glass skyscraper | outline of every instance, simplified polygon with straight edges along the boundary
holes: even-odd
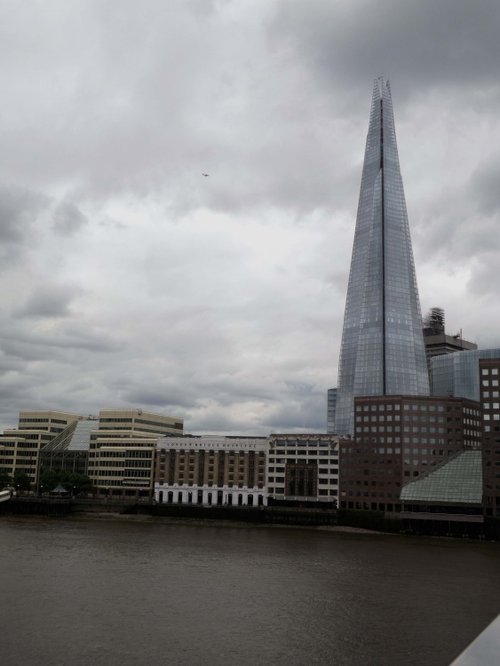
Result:
[[[468,398],[476,401],[480,401],[479,359],[500,359],[500,347],[492,349],[483,349],[459,352],[433,357],[431,361],[431,391],[433,396],[451,396]],[[497,382],[491,390],[496,393],[491,396],[498,401],[500,389],[498,385],[498,380],[492,380]]]
[[[429,382],[422,328],[422,322],[407,213],[398,155],[389,82],[379,77],[374,85],[350,271],[345,310],[339,369],[335,432],[344,435],[353,433],[353,397],[360,396],[400,394],[409,395],[429,395]]]

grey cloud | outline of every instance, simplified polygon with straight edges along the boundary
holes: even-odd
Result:
[[[368,80],[380,74],[398,80],[397,97],[401,99],[415,91],[438,86],[445,87],[456,86],[462,89],[473,86],[477,89],[497,84],[498,63],[500,59],[500,16],[496,0],[484,0],[473,4],[466,0],[425,0],[403,3],[398,0],[382,0],[376,3],[363,0],[327,3],[320,2],[306,3],[299,0],[282,0],[270,27],[272,33],[280,36],[299,49],[301,54],[320,75],[325,86],[332,87],[334,83],[341,83],[346,92],[359,91],[360,83],[364,92]]]
[[[82,294],[82,290],[78,286],[64,285],[46,284],[34,289],[26,301],[15,313],[16,316],[22,318],[53,318],[68,317],[72,314],[70,306],[74,299]]]
[[[326,390],[325,393],[317,393],[313,398],[306,400],[288,400],[288,404],[284,403],[275,410],[271,415],[263,421],[262,426],[270,432],[325,432],[326,426]]]
[[[0,254],[3,262],[11,263],[17,260],[27,245],[34,242],[33,230],[38,217],[48,204],[49,200],[46,196],[22,187],[0,185]]]
[[[137,405],[149,407],[159,408],[170,414],[178,415],[188,409],[193,407],[194,397],[192,392],[180,386],[178,382],[163,382],[153,381],[142,384],[135,379],[123,376],[115,382],[117,393],[123,401],[132,405]]]
[[[43,405],[92,413],[105,406],[140,406],[185,417],[186,432],[268,433],[272,430],[324,430],[326,388],[334,384],[372,81],[380,72],[391,78],[405,181],[419,277],[426,280],[433,304],[438,303],[474,338],[485,320],[478,305],[488,305],[488,326],[499,330],[493,293],[497,258],[496,156],[488,157],[471,177],[470,172],[499,140],[498,13],[491,2],[353,2],[269,1],[246,3],[198,0],[190,2],[74,0],[53,0],[55,9],[48,13],[40,3],[30,5],[30,22],[16,3],[0,3],[0,25],[8,25],[11,39],[0,40],[0,74],[3,86],[0,181],[20,184],[0,189],[0,241],[9,264],[1,264],[0,388],[13,391],[2,407],[3,421],[13,423],[18,409]],[[464,292],[451,309],[439,297],[443,279]]]
[[[500,152],[496,152],[485,160],[481,164],[471,176],[467,189],[466,196],[473,199],[481,213],[485,215],[492,215],[500,213],[500,199],[499,194],[500,172]]]
[[[74,234],[87,224],[88,224],[88,219],[79,209],[75,204],[65,200],[58,205],[54,213],[54,221],[53,225],[55,233],[67,236]]]
[[[195,414],[185,425],[185,431],[195,433],[199,432],[221,434],[234,433],[243,434],[263,434],[261,422],[250,423],[246,422],[242,423],[241,421],[227,413],[220,411],[215,404],[206,415],[204,414],[202,422],[197,422]]]
[[[70,328],[57,331],[50,335],[46,333],[20,332],[14,338],[4,334],[0,338],[0,344],[5,354],[28,361],[33,360],[64,360],[71,361],[71,355],[75,352],[107,353],[117,351],[120,346],[117,342],[113,341],[108,333],[102,336],[91,331],[81,331]]]

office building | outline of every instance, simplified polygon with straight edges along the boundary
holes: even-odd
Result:
[[[443,355],[431,358],[431,391],[433,396],[451,396],[468,398],[475,401],[480,401],[480,389],[479,362],[483,359],[500,359],[500,347],[491,349],[481,349]],[[498,388],[495,392],[498,398]]]
[[[98,418],[90,416],[71,423],[40,451],[40,475],[47,471],[78,473],[82,475],[88,475],[88,464],[91,438],[92,432],[98,428]],[[39,488],[43,492],[44,488]]]
[[[0,471],[12,477],[17,473],[27,474],[32,490],[39,490],[40,470],[65,471],[88,475],[98,496],[151,496],[156,446],[159,437],[178,435],[183,429],[182,419],[146,412],[140,409],[123,410],[102,410],[97,418],[51,410],[21,411],[19,417],[19,429],[6,429],[0,437]]]
[[[355,440],[342,440],[340,452],[340,508],[384,511],[389,514],[399,512],[401,507],[400,496],[402,486],[421,477],[444,461],[464,450],[480,450],[482,434],[482,417],[481,406],[478,402],[460,398],[441,398],[417,396],[382,396],[378,397],[360,397],[355,399]]]
[[[337,388],[332,388],[327,390],[327,428],[326,430],[327,434],[334,434],[335,430],[335,419],[337,396]]]
[[[266,468],[268,441],[266,437],[196,436],[163,438],[159,441],[156,462],[154,496],[157,502],[173,504],[194,504],[206,506],[262,506],[267,504],[266,479]]]
[[[71,424],[83,418],[79,415],[56,410],[25,410],[20,412],[17,428],[6,429],[0,436],[0,472],[7,474],[12,477],[16,474],[26,474],[32,487],[36,487],[39,479],[40,453],[48,444]]]
[[[170,435],[174,436],[183,434],[183,420],[178,418],[144,411],[141,409],[105,409],[100,411],[99,416],[99,430],[126,431],[139,431],[142,433],[149,433],[153,435],[161,436]]]
[[[499,395],[500,367],[500,355],[495,358],[484,358],[479,360],[480,386],[481,401],[483,408],[484,429],[483,440],[483,503],[486,517],[500,517],[500,399]]]
[[[374,85],[349,279],[340,356],[335,428],[336,434],[345,435],[354,433],[354,397],[374,395],[429,395],[429,383],[422,329],[422,321],[403,186],[399,163],[389,82],[380,77]]]
[[[153,490],[155,457],[158,440],[163,437],[181,434],[183,427],[182,419],[139,410],[100,410],[97,430],[91,431],[89,450],[88,474],[97,496],[128,497],[151,497]]]
[[[337,507],[339,479],[339,438],[334,435],[312,434],[272,434],[269,439],[269,446],[267,478],[269,503],[282,503],[306,505],[310,506],[320,503],[326,503],[333,507]]]

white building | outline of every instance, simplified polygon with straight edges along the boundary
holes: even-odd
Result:
[[[267,477],[269,499],[293,502],[308,503],[323,502],[337,506],[339,483],[339,437],[335,435],[323,434],[272,434],[269,439],[269,447]]]

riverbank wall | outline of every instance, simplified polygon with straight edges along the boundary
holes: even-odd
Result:
[[[378,532],[428,536],[442,536],[500,541],[500,520],[486,517],[483,523],[464,523],[449,521],[412,521],[401,519],[396,516],[389,518],[382,512],[346,510],[342,509],[293,507],[286,506],[250,507],[185,505],[179,504],[160,504],[149,501],[135,501],[87,498],[58,498],[22,496],[0,504],[0,515],[37,515],[53,517],[123,515],[186,520],[201,521],[222,521],[255,524],[265,524],[305,526],[332,526],[361,529]]]

